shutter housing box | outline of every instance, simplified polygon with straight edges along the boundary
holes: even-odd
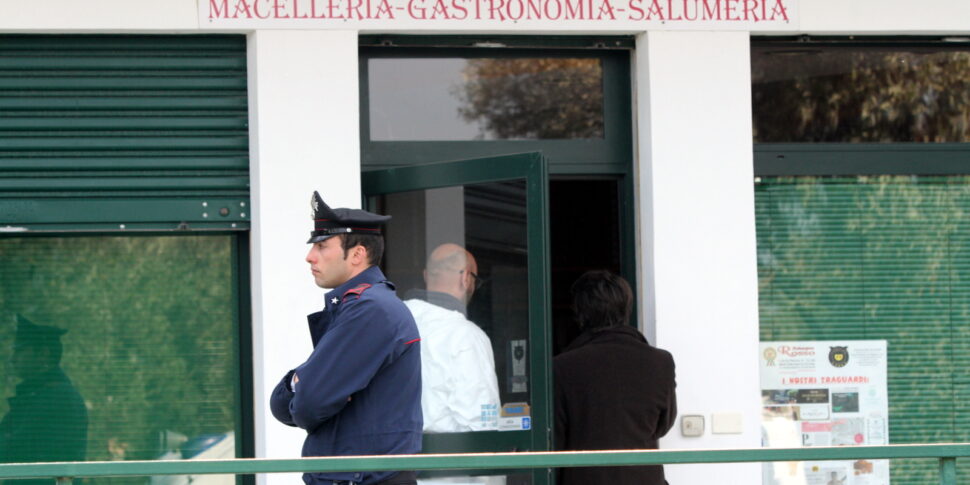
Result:
[[[31,36],[0,36],[0,231],[133,230],[215,229],[244,230],[249,228],[249,179],[246,45],[244,36]]]

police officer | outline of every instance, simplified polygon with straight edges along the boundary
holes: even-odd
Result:
[[[88,415],[84,401],[70,379],[61,368],[62,345],[61,338],[68,330],[57,327],[35,324],[18,313],[12,365],[13,374],[21,379],[15,394],[8,399],[9,410],[0,421],[0,463],[18,463],[76,461],[84,461],[86,457]],[[49,484],[49,479],[39,480],[11,480],[0,483],[10,485],[26,485]]]
[[[317,286],[328,289],[324,310],[307,316],[314,350],[304,363],[287,373],[274,390],[270,402],[273,415],[284,424],[305,429],[308,434],[302,450],[302,456],[409,454],[420,452],[422,426],[419,334],[412,316],[378,266],[384,250],[381,228],[390,217],[353,209],[330,209],[315,191],[311,200],[314,228],[308,243],[313,244],[306,257]],[[416,483],[414,472],[328,472],[304,474],[303,479],[309,485],[360,484],[403,485]]]

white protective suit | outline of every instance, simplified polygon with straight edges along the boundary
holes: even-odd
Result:
[[[418,299],[410,299],[404,302],[411,311],[417,324],[421,340],[422,386],[422,406],[425,432],[439,433],[490,430],[496,429],[500,401],[492,348],[489,338],[478,326],[468,320],[461,312],[444,308]]]

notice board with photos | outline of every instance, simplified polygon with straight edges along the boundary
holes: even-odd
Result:
[[[824,446],[888,445],[887,341],[883,340],[848,340],[844,341],[805,341],[761,342],[760,347],[760,377],[762,397],[762,443],[763,447],[780,448]],[[763,464],[763,485],[889,485],[889,460],[853,460],[848,461],[776,462]]]

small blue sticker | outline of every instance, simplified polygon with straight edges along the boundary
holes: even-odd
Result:
[[[531,429],[531,419],[528,417],[523,417],[522,420],[522,428],[523,430],[527,430]]]

